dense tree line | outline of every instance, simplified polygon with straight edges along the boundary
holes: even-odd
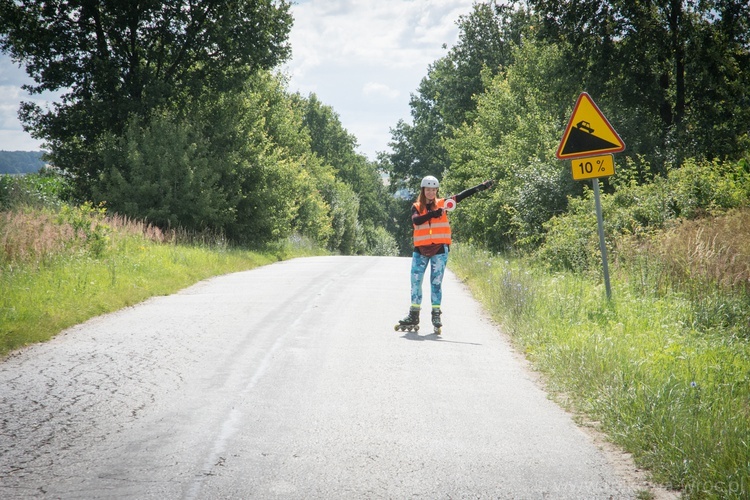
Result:
[[[126,0],[99,2],[76,1],[2,0],[0,4],[0,47],[24,66],[35,83],[25,87],[31,93],[68,89],[54,109],[44,110],[34,103],[23,103],[20,111],[21,121],[30,133],[48,144],[52,163],[72,174],[81,194],[89,194],[91,181],[97,177],[103,167],[96,155],[97,143],[103,133],[122,134],[133,115],[145,121],[168,108],[178,109],[212,91],[232,90],[242,86],[248,76],[261,69],[269,69],[286,60],[291,52],[286,38],[293,22],[286,2],[234,0],[180,1],[171,2],[153,1],[137,3]]]
[[[697,2],[678,0],[656,0],[649,2],[582,0],[533,0],[479,3],[459,21],[459,41],[443,57],[432,64],[411,101],[412,123],[399,122],[392,131],[392,152],[385,158],[393,189],[414,188],[420,177],[429,173],[443,177],[446,195],[486,178],[496,178],[498,185],[490,196],[473,198],[452,216],[456,236],[498,250],[513,247],[535,249],[544,242],[548,221],[568,211],[569,199],[584,196],[586,183],[572,181],[569,162],[560,162],[554,155],[578,94],[585,91],[591,95],[627,145],[626,152],[616,155],[617,175],[636,184],[649,184],[687,163],[713,168],[719,162],[737,162],[749,156],[750,144],[750,6],[745,0],[709,0]],[[614,183],[604,183],[607,193],[615,189]]]
[[[571,199],[586,197],[586,183],[572,181],[569,165],[553,156],[578,94],[585,90],[596,100],[628,147],[617,159],[617,176],[637,186],[652,183],[685,164],[710,166],[743,159],[750,149],[750,5],[742,0],[656,0],[649,2],[577,0],[481,1],[457,21],[459,40],[433,63],[411,99],[411,122],[401,121],[393,127],[390,151],[381,153],[376,164],[356,153],[356,139],[343,128],[336,113],[313,96],[290,94],[275,68],[289,57],[290,8],[285,0],[223,0],[132,3],[124,0],[103,3],[74,1],[0,0],[0,48],[25,67],[35,83],[27,91],[70,89],[59,104],[47,111],[25,102],[19,112],[25,129],[48,145],[50,161],[71,177],[77,201],[106,201],[110,209],[162,225],[220,231],[238,243],[260,244],[297,233],[342,253],[392,253],[396,234],[401,253],[409,250],[408,198],[422,175],[441,176],[445,195],[490,177],[498,183],[489,195],[470,199],[453,216],[455,237],[495,249],[540,247],[552,220],[568,212]],[[389,173],[389,197],[380,181],[379,170]],[[617,181],[604,183],[605,192],[614,192]]]
[[[374,165],[356,152],[356,140],[344,130],[335,112],[312,96],[291,95],[283,78],[272,71],[291,55],[287,37],[293,21],[286,0],[219,0],[133,3],[127,0],[104,2],[0,0],[0,48],[25,67],[35,83],[26,87],[29,92],[70,89],[52,110],[43,110],[32,103],[23,103],[19,114],[26,130],[49,146],[49,161],[67,173],[74,187],[73,197],[79,201],[105,202],[110,210],[147,220],[160,226],[221,232],[238,244],[260,245],[297,233],[333,250],[345,253],[393,253],[396,244],[385,229],[389,219],[381,200],[387,197]]]

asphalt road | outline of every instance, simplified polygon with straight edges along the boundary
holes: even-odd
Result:
[[[409,258],[322,257],[282,262],[254,270],[208,280],[172,296],[160,297],[72,328],[47,343],[27,348],[0,362],[0,498],[307,498],[468,498],[557,499],[634,498],[636,493],[589,436],[541,390],[502,334],[450,271],[444,284],[443,336],[432,336],[427,311],[423,312],[421,334],[395,332],[393,326],[409,307]]]

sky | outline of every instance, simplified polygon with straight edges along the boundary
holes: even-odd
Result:
[[[377,151],[389,151],[390,130],[402,119],[411,124],[409,101],[411,93],[415,93],[430,64],[448,53],[443,44],[450,48],[456,43],[458,35],[457,21],[460,16],[470,14],[474,0],[294,0],[291,11],[295,21],[289,39],[292,49],[292,59],[279,69],[289,77],[288,90],[307,96],[313,92],[322,103],[331,107],[339,116],[343,127],[358,140],[359,152],[375,161]],[[12,63],[8,56],[0,54],[0,150],[39,150],[42,144],[22,130],[17,114],[20,101],[35,101],[44,107],[58,98],[56,94],[29,95],[19,87],[30,82],[23,69]]]

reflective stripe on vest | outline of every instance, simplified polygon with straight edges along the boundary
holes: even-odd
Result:
[[[448,221],[447,212],[444,210],[441,217],[431,219],[420,225],[414,225],[414,232],[413,234],[414,246],[423,246],[433,244],[451,244],[451,229]],[[445,199],[437,199],[436,204],[437,208],[444,208]],[[419,214],[423,215],[427,213],[425,208],[423,212],[418,205],[414,204]]]

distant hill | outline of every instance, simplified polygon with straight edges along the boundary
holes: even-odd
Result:
[[[0,174],[17,174],[36,173],[46,164],[42,159],[44,151],[6,151],[0,150]]]

